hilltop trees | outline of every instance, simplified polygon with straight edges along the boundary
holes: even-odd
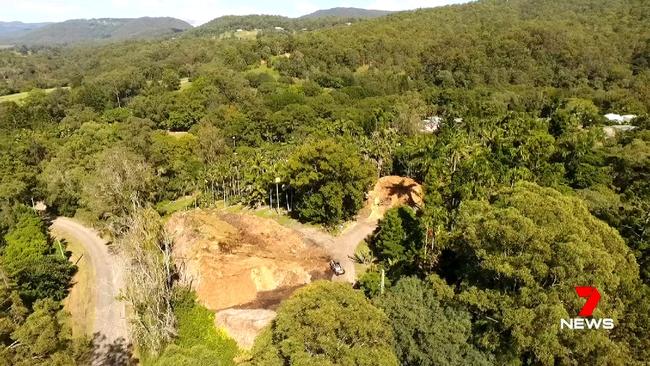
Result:
[[[298,365],[349,365],[386,366],[399,364],[392,349],[392,334],[388,320],[382,311],[376,308],[358,292],[350,288],[348,284],[327,282],[315,282],[307,287],[297,290],[292,297],[284,302],[278,311],[278,316],[263,334],[259,336],[253,349],[250,365],[266,365],[271,366],[287,364]]]
[[[55,245],[46,230],[44,223],[27,207],[16,206],[10,209],[3,209],[0,218],[0,235],[7,225],[7,232],[0,244],[0,365],[58,365],[90,363],[91,351],[87,341],[72,339],[66,313],[62,309],[60,301],[67,296],[76,267],[68,261],[64,247],[59,243]]]
[[[125,148],[117,147],[105,151],[99,155],[93,173],[84,183],[81,198],[86,206],[96,217],[105,219],[115,216],[125,216],[136,208],[140,207],[145,203],[150,201],[153,193],[154,176],[148,163],[141,157]]]
[[[366,190],[370,185],[375,174],[370,163],[364,160],[352,146],[340,143],[332,139],[327,139],[307,143],[298,148],[289,158],[287,165],[287,173],[290,178],[290,184],[295,192],[295,205],[298,215],[301,219],[331,225],[352,217],[361,208]]]
[[[385,295],[376,299],[376,304],[385,311],[392,325],[395,338],[395,350],[401,365],[425,366],[444,365],[491,365],[490,357],[477,350],[469,341],[472,334],[472,325],[470,313],[457,306],[447,305],[442,302],[451,300],[451,296],[434,290],[433,284],[429,282],[410,277],[405,277],[397,282]]]
[[[76,267],[69,262],[62,246],[59,242],[57,249],[48,234],[45,226],[42,221],[25,207],[17,212],[16,223],[4,237],[5,245],[0,253],[0,263],[6,272],[7,276],[16,282],[16,288],[24,302],[29,306],[39,299],[50,298],[59,301],[66,297],[70,286],[72,277],[76,271]]]
[[[620,321],[626,311],[621,301],[632,293],[638,277],[638,267],[631,252],[617,232],[591,215],[580,200],[527,182],[500,192],[489,201],[469,201],[462,203],[451,235],[443,246],[439,266],[441,275],[458,290],[457,298],[475,314],[477,326],[482,330],[477,334],[480,346],[498,354],[497,358],[505,362],[510,357],[549,365],[577,360],[616,360],[622,364],[626,363],[627,350],[625,345],[607,337],[605,332],[586,334],[559,331],[559,319],[572,317],[581,307],[580,299],[574,295],[574,287],[586,284],[596,286],[603,296],[596,313]]]

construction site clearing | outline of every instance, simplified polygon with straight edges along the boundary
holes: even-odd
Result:
[[[275,317],[275,310],[282,300],[288,297],[298,288],[318,279],[329,279],[335,277],[328,263],[341,251],[332,250],[332,243],[336,244],[336,238],[320,230],[284,226],[273,219],[256,216],[253,211],[231,212],[221,209],[194,209],[173,214],[165,225],[174,242],[173,257],[181,275],[181,281],[195,290],[199,302],[208,309],[216,312],[215,325],[226,330],[242,348],[250,348],[257,333]],[[350,227],[363,222],[369,234],[387,209],[401,205],[422,206],[422,187],[410,178],[388,176],[379,179],[372,191],[368,192],[366,204]],[[328,239],[329,244],[323,244],[323,238]],[[349,250],[354,251],[357,241]]]

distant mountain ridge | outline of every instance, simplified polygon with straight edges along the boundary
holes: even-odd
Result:
[[[116,18],[74,19],[56,23],[38,23],[0,22],[0,44],[52,45],[86,43],[100,41],[116,41],[132,39],[154,38],[179,33],[194,27],[188,23],[179,19],[168,17],[144,17],[140,18]],[[338,7],[329,9],[323,9],[295,18],[273,15],[221,16],[197,28],[192,34],[199,35],[215,35],[240,29],[249,30],[257,29],[264,30],[282,30],[293,31],[318,29],[391,14],[391,11],[366,9],[349,7]]]
[[[357,8],[351,8],[337,7],[339,8],[323,9],[297,18],[293,18],[277,15],[254,14],[239,16],[229,15],[218,17],[196,28],[192,33],[196,35],[217,35],[227,32],[232,32],[238,30],[247,30],[296,31],[320,29],[387,15],[394,12],[381,10],[372,10]]]
[[[312,13],[301,16],[299,19],[310,19],[328,17],[353,18],[373,18],[382,16],[387,15],[393,13],[392,11],[367,9],[350,7],[334,7],[336,8],[324,9],[318,10]]]
[[[68,20],[63,22],[48,24],[26,32],[20,32],[16,35],[0,35],[0,43],[6,43],[37,45],[60,44],[70,44],[97,41],[115,41],[131,39],[153,38],[180,32],[193,27],[188,23],[177,18],[165,17],[145,17],[141,18],[115,18],[81,19]]]
[[[4,22],[0,21],[0,37],[5,37],[9,36],[14,37],[19,36],[26,33],[50,24],[52,24],[48,22],[36,23],[25,23],[17,21],[8,22]]]

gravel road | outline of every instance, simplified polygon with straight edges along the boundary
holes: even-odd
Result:
[[[109,344],[121,338],[128,341],[128,331],[125,310],[125,304],[117,298],[123,286],[122,273],[123,266],[118,258],[110,252],[105,240],[101,239],[96,231],[88,228],[69,218],[60,217],[53,221],[52,226],[62,233],[63,237],[75,240],[85,248],[91,265],[95,273],[96,292],[94,319],[86,319],[93,323],[93,333],[99,333],[107,338],[100,343]]]
[[[355,283],[356,279],[356,274],[354,256],[357,247],[359,243],[374,231],[377,226],[378,220],[369,218],[367,219],[361,219],[356,222],[339,236],[333,236],[318,229],[301,225],[294,228],[303,234],[305,238],[315,243],[324,248],[333,259],[339,261],[345,271],[345,275],[339,276],[333,275],[332,280],[337,281]]]

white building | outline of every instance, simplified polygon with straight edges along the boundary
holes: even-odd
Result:
[[[613,113],[609,113],[604,115],[604,116],[608,121],[613,122],[618,124],[627,123],[631,121],[638,116],[634,115],[630,115],[632,114],[625,115],[621,115]]]
[[[443,121],[442,117],[436,116],[426,117],[422,122],[422,127],[419,131],[426,133],[432,133],[438,130]]]

